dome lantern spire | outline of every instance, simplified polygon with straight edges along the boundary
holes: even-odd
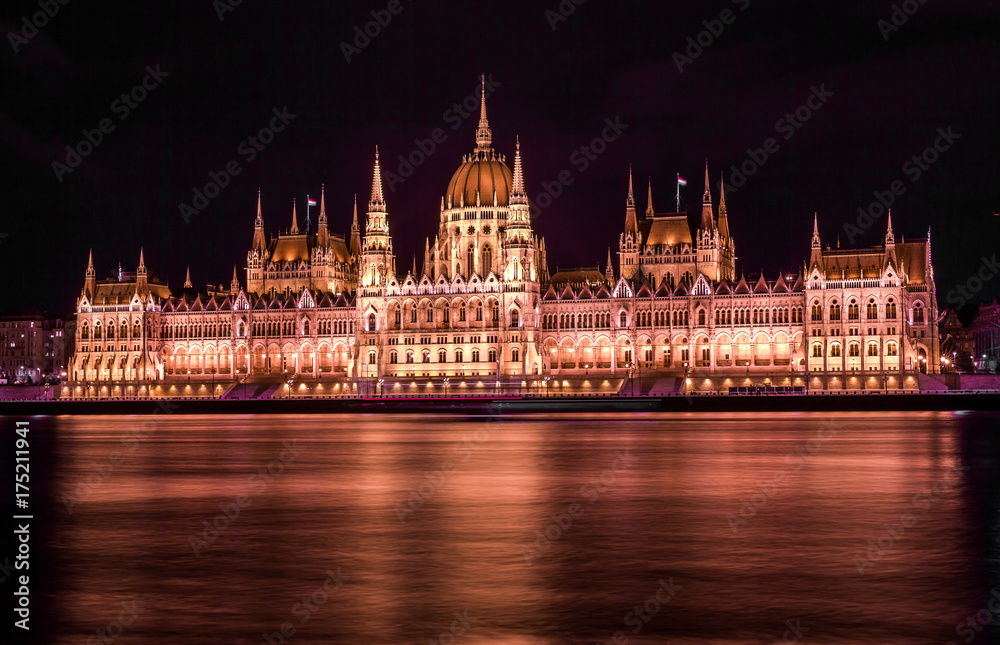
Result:
[[[481,77],[481,111],[479,124],[476,137],[477,145],[477,151],[486,152],[490,150],[492,141],[492,135],[487,116],[485,88],[485,73]]]

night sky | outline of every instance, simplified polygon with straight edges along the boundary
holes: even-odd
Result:
[[[719,183],[773,137],[769,158],[726,201],[742,274],[796,270],[808,259],[813,213],[818,212],[823,244],[849,246],[848,225],[896,180],[905,190],[892,204],[896,238],[922,238],[931,226],[939,304],[996,253],[1000,234],[1000,117],[1000,7],[996,1],[897,3],[889,2],[774,2],[731,0],[696,3],[563,1],[532,2],[400,2],[387,25],[346,59],[344,48],[390,2],[243,2],[234,8],[220,2],[86,2],[70,0],[33,35],[23,21],[40,11],[38,3],[16,0],[2,7],[0,138],[5,169],[0,201],[0,247],[6,270],[0,285],[0,310],[27,305],[63,314],[73,311],[92,246],[99,280],[136,266],[141,245],[150,271],[179,289],[189,264],[194,283],[229,283],[235,263],[241,275],[252,236],[258,187],[268,234],[289,228],[293,197],[303,226],[307,193],[317,198],[325,182],[330,229],[346,234],[356,193],[363,213],[369,196],[375,145],[381,150],[384,172],[399,172],[399,155],[409,155],[439,127],[447,137],[408,179],[386,192],[398,268],[405,273],[437,227],[440,199],[463,154],[473,151],[477,116],[463,119],[452,107],[477,92],[481,72],[497,84],[488,105],[494,147],[512,160],[516,136],[520,137],[529,195],[535,201],[564,170],[574,181],[534,218],[535,231],[546,238],[550,269],[603,265],[624,224],[628,167],[634,167],[639,211],[645,211],[647,178],[652,175],[655,210],[671,211],[677,173],[689,180],[683,196],[699,212],[705,158],[709,160],[716,203]],[[233,159],[241,172],[187,222],[179,208]],[[295,118],[250,160],[245,143],[285,107]],[[53,169],[104,120],[109,133],[70,173]],[[594,160],[573,154],[605,131],[607,119],[628,125]],[[853,241],[856,246],[879,244],[885,235],[884,215]],[[151,90],[131,108],[120,98],[144,81]],[[938,142],[937,160],[921,168],[911,160]],[[975,300],[997,297],[999,276],[987,280]],[[796,127],[785,117],[819,95],[802,111],[809,119]]]

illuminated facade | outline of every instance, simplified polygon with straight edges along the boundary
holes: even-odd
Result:
[[[513,171],[493,148],[484,95],[474,151],[464,157],[440,203],[437,233],[426,241],[423,262],[404,274],[398,271],[377,149],[371,191],[362,233],[356,203],[350,240],[329,233],[324,191],[317,232],[299,231],[294,204],[291,228],[268,241],[259,202],[243,288],[235,271],[231,285],[194,289],[189,278],[177,294],[148,275],[141,254],[138,272],[98,283],[91,260],[78,306],[77,352],[72,361],[72,381],[93,382],[277,379],[423,379],[501,376],[508,378],[652,375],[712,379],[714,390],[745,376],[822,380],[819,386],[835,390],[860,377],[902,387],[901,372],[938,371],[937,314],[929,238],[896,242],[890,217],[883,245],[861,250],[822,249],[816,219],[809,259],[797,273],[750,279],[738,274],[724,194],[716,212],[706,171],[702,213],[694,220],[685,213],[655,213],[650,190],[645,216],[638,217],[630,175],[623,228],[619,241],[617,274],[610,255],[604,272],[597,268],[549,274],[544,241],[533,232],[520,143],[516,144]]]

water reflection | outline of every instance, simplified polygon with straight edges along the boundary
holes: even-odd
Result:
[[[999,584],[996,414],[825,414],[790,413],[782,415],[663,415],[453,419],[387,416],[165,416],[101,478],[94,473],[140,419],[127,417],[66,417],[33,420],[35,436],[51,436],[57,477],[45,538],[54,563],[50,643],[78,643],[115,620],[131,598],[139,612],[114,643],[393,643],[544,644],[611,642],[617,631],[631,643],[770,643],[798,625],[809,643],[898,643],[961,642],[955,626],[983,607],[990,589]],[[677,593],[654,601],[665,583]],[[68,514],[64,495],[79,496]]]

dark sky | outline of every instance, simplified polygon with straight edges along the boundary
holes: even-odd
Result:
[[[721,0],[697,3],[583,1],[565,21],[552,22],[559,2],[401,2],[402,9],[348,64],[340,47],[389,2],[243,2],[220,18],[212,2],[69,2],[15,52],[9,32],[20,33],[39,5],[17,0],[2,8],[0,135],[5,181],[0,196],[0,246],[7,270],[0,284],[0,309],[29,305],[57,312],[72,312],[92,246],[99,278],[108,277],[119,264],[133,271],[142,245],[149,270],[179,288],[188,264],[195,282],[229,283],[234,263],[242,269],[251,240],[258,186],[269,233],[289,227],[292,198],[301,205],[325,183],[332,231],[347,232],[355,192],[364,208],[369,195],[374,147],[379,145],[387,172],[439,127],[448,139],[387,198],[398,265],[404,272],[436,229],[439,202],[462,155],[474,148],[476,118],[457,122],[447,110],[473,93],[483,72],[499,83],[488,104],[495,148],[511,157],[519,135],[531,199],[566,169],[575,180],[533,223],[547,241],[550,269],[602,264],[622,229],[628,166],[635,170],[640,210],[644,210],[646,178],[652,176],[656,210],[671,210],[677,172],[688,179],[687,202],[699,208],[704,160],[709,158],[717,201],[719,178],[773,136],[778,150],[727,200],[742,273],[796,269],[808,258],[813,211],[818,211],[823,244],[849,243],[845,226],[898,179],[906,190],[892,204],[896,238],[932,236],[939,302],[978,271],[1000,241],[1000,118],[1000,4],[995,0],[952,2],[928,0],[890,32],[894,2],[777,2]],[[232,159],[242,172],[186,224],[178,208]],[[52,167],[106,118],[114,128],[78,167],[58,180]],[[250,162],[239,145],[271,120],[273,108],[285,108],[297,117]],[[629,126],[584,170],[570,156],[604,130],[606,117]],[[679,70],[675,57],[728,8],[732,17],[707,47]],[[168,75],[125,117],[119,99],[158,65]],[[959,136],[924,170],[903,167],[948,128]],[[797,130],[778,122],[808,100],[815,87],[832,93]],[[853,242],[864,247],[883,240],[884,216]],[[975,299],[996,298],[1000,276],[987,281]]]

